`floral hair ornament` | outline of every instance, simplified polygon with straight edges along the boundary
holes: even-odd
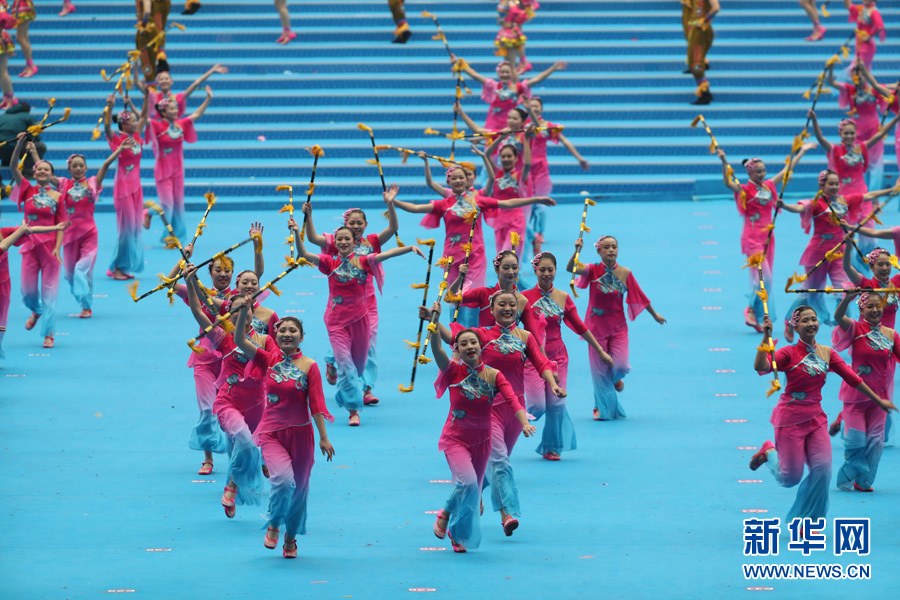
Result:
[[[534,256],[531,262],[533,266],[534,269],[537,269],[538,265],[539,265],[540,261],[545,254],[548,254],[548,252],[540,252]]]
[[[452,173],[456,170],[463,170],[464,174],[465,172],[462,166],[458,165],[452,165],[447,169],[446,174],[446,180],[449,182]]]
[[[842,134],[844,129],[849,125],[853,125],[855,129],[858,126],[855,120],[850,118],[846,118],[839,121],[838,128],[839,134]]]
[[[604,239],[612,237],[613,236],[607,235],[601,235],[598,239],[596,243],[594,245],[597,249],[601,248],[602,242]]]
[[[752,175],[755,171],[758,164],[762,164],[763,162],[761,158],[757,157],[754,157],[747,160],[744,164],[746,170],[748,175]]]
[[[869,298],[869,292],[864,292],[859,295],[857,299],[857,303],[860,309],[863,309],[866,305]]]
[[[349,219],[350,215],[355,212],[359,212],[364,214],[363,209],[354,207],[347,210],[343,213],[343,222],[346,224]]]
[[[86,160],[84,155],[79,153],[76,153],[69,156],[66,163],[68,168],[70,166],[72,161],[76,158],[81,158],[86,164]]]
[[[876,248],[866,255],[866,259],[869,265],[872,266],[876,263],[878,256],[883,253],[890,255],[888,251],[882,248]]]

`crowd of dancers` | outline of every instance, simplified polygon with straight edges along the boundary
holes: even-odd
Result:
[[[477,82],[489,113],[483,126],[471,120],[458,101],[453,110],[485,144],[471,149],[483,165],[481,186],[475,163],[443,159],[446,182],[433,181],[428,155],[421,151],[427,185],[439,198],[423,204],[399,200],[397,185],[383,191],[389,226],[370,233],[365,211],[351,207],[335,232],[318,232],[312,202],[302,204],[302,224],[289,217],[292,247],[288,270],[264,285],[263,228],[258,222],[249,227],[255,258],[252,268],[237,271],[229,249],[195,265],[184,212],[184,144],[198,140],[196,124],[214,98],[210,85],[199,108],[188,114],[187,98],[226,67],[216,64],[183,92],[176,93],[166,57],[154,56],[153,77],[140,84],[141,108],[130,102],[113,117],[116,95],[109,96],[104,126],[111,153],[91,177],[83,154],[67,158],[68,177],[57,177],[51,164],[36,157],[32,183],[22,175],[20,156],[35,152],[27,132],[20,135],[12,158],[13,198],[25,215],[21,227],[3,229],[0,249],[0,341],[5,332],[10,290],[6,250],[13,244],[20,246],[23,300],[31,312],[24,328],[40,325],[46,349],[54,346],[54,314],[60,270],[82,308],[81,318],[90,318],[98,234],[92,213],[109,168],[116,164],[113,194],[119,232],[107,276],[130,281],[143,268],[142,231],[158,212],[165,226],[162,242],[183,254],[161,286],[184,300],[201,329],[187,365],[193,369],[199,418],[189,437],[189,447],[203,453],[200,475],[213,473],[215,454],[227,454],[227,484],[219,502],[230,519],[239,505],[260,505],[266,477],[271,481],[264,546],[274,549],[283,532],[283,557],[297,556],[296,536],[305,533],[307,497],[316,444],[329,461],[334,454],[325,422],[332,423],[319,366],[299,349],[304,339],[303,322],[264,305],[277,281],[299,266],[315,267],[329,280],[324,319],[331,349],[325,360],[325,378],[352,428],[361,426],[364,407],[378,405],[378,293],[385,284],[381,262],[410,253],[427,256],[416,244],[384,248],[397,233],[397,210],[421,214],[423,229],[443,228],[441,300],[418,307],[426,334],[413,346],[429,348],[440,371],[435,386],[437,396],[449,395],[450,408],[439,442],[453,476],[453,491],[437,515],[432,531],[460,553],[479,546],[482,490],[489,487],[491,504],[507,537],[518,528],[521,509],[510,456],[520,436],[538,435],[533,422],[544,419],[536,452],[550,462],[577,448],[574,427],[565,404],[569,355],[561,334],[563,324],[587,341],[596,421],[613,421],[627,416],[620,400],[630,368],[627,322],[645,311],[659,324],[665,324],[629,269],[618,263],[619,246],[615,235],[603,234],[595,240],[596,263],[582,263],[585,205],[581,231],[569,258],[542,251],[552,191],[546,144],[562,144],[586,171],[591,165],[562,133],[562,127],[545,119],[543,102],[531,89],[567,66],[559,61],[529,80],[522,25],[535,16],[537,2],[501,2],[496,79],[485,76],[451,53],[452,70]],[[838,143],[828,141],[811,110],[808,116],[819,144],[828,154],[830,168],[820,173],[814,198],[795,204],[782,203],[777,188],[814,144],[799,144],[787,167],[770,179],[760,158],[744,160],[748,182],[739,184],[720,149],[725,184],[733,194],[744,223],[741,247],[752,265],[750,302],[744,313],[745,324],[765,334],[753,367],[760,372],[782,372],[788,380],[773,414],[776,442],[766,442],[750,461],[753,470],[765,463],[782,486],[798,485],[806,463],[810,471],[788,516],[821,517],[827,509],[831,456],[828,423],[819,403],[827,371],[833,369],[846,381],[840,392],[845,409],[830,430],[842,429],[847,460],[838,477],[838,488],[871,491],[885,437],[885,414],[892,409],[893,357],[900,357],[894,325],[900,276],[890,278],[893,254],[875,245],[878,238],[891,238],[900,254],[900,228],[877,230],[871,220],[879,199],[897,191],[882,188],[881,143],[900,115],[881,127],[879,111],[898,111],[896,95],[875,80],[859,46],[847,84],[826,73],[852,117],[840,122]],[[800,263],[808,272],[797,279],[805,289],[786,313],[784,338],[799,343],[774,351],[774,307],[764,290],[771,289],[774,254],[773,222],[778,210],[800,214],[802,227],[814,233]],[[146,211],[139,175],[144,145],[154,149],[156,200]],[[570,295],[555,285],[560,259],[578,287],[590,290],[583,318]],[[826,276],[834,288],[851,287],[832,316],[823,300]],[[820,318],[834,325],[834,350],[815,343]],[[521,269],[533,271],[537,284],[520,291]],[[482,222],[494,229],[494,250],[485,241]],[[854,298],[861,309],[858,321],[846,316]],[[853,366],[849,368],[836,352],[850,348]]]

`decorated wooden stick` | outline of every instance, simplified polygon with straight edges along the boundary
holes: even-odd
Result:
[[[586,196],[583,210],[578,239],[582,241],[584,232],[590,232],[590,228],[586,226],[586,220],[588,207],[596,204],[596,202],[590,198]],[[573,271],[572,278],[570,282],[570,287],[575,297],[579,297],[576,289],[576,281],[577,277]],[[580,251],[580,247],[576,251],[574,261],[574,270],[585,266],[579,261]]]
[[[758,347],[758,351],[768,352],[772,364],[773,378],[770,387],[765,396],[769,397],[781,389],[781,385],[778,374],[774,343],[770,332],[762,345]],[[768,303],[768,294],[764,283],[761,264],[757,265],[760,290],[755,292],[762,301],[765,317],[769,318]]]
[[[445,264],[445,271],[439,286],[439,293],[437,298],[437,302],[442,303],[445,292],[449,285],[447,280],[453,260],[452,255],[441,259],[438,264]],[[432,361],[427,357],[426,352],[430,339],[430,335],[427,335],[422,346],[422,352],[417,359],[417,363],[426,364]],[[430,333],[437,333],[437,324],[439,317],[439,313],[434,313],[427,328]],[[414,381],[415,373],[415,363],[412,375],[411,388]]]
[[[203,230],[206,226],[205,222],[208,215],[212,208],[215,204],[217,199],[213,192],[209,191],[204,196],[207,202],[207,207],[203,216],[197,226],[194,236],[189,245],[193,246],[198,238],[203,234]]]
[[[289,220],[293,218],[294,207],[293,204],[293,187],[289,185],[281,185],[276,187],[276,192],[283,191],[289,191],[289,202],[278,212],[288,212],[289,216]],[[294,236],[293,230],[288,224],[289,235],[284,243],[290,247],[290,258],[293,259],[295,251]],[[300,230],[301,240],[303,239],[303,229]]]
[[[479,212],[477,205],[476,208],[464,218],[471,223],[468,242],[464,247],[465,250],[464,265],[468,265],[472,249],[475,230],[478,222]],[[455,302],[454,314],[451,322],[455,324],[458,320],[460,308],[462,300],[462,292],[466,277],[466,273],[461,274],[460,284],[456,294],[452,296],[448,293],[445,300]],[[512,233],[511,236],[518,234]],[[512,245],[515,247],[515,243]]]
[[[27,127],[27,133],[33,137],[42,134],[46,129],[66,121],[69,117],[71,113],[71,109],[67,107],[64,110],[64,115],[59,119],[53,122],[46,124],[40,123]],[[11,142],[15,142],[18,140],[18,136],[16,136],[0,142],[0,147]],[[49,109],[47,113],[49,116]]]
[[[512,130],[508,132],[503,132],[497,131],[467,134],[458,131],[454,133],[444,133],[429,127],[424,130],[424,134],[429,135],[441,135],[449,139],[467,139],[484,138],[489,141],[501,135],[505,135],[526,132],[526,129]],[[565,127],[559,124],[555,126],[537,127],[533,128],[534,132],[547,131],[562,131]]]
[[[189,257],[186,254],[180,241],[175,234],[168,220],[162,207],[158,204],[152,201],[147,200],[143,203],[144,207],[155,211],[160,217],[169,234],[164,240],[166,244],[166,249],[178,249],[185,261],[189,261]]]
[[[306,149],[314,156],[314,162],[311,175],[310,184],[307,193],[307,198],[306,203],[310,205],[315,186],[315,179],[318,160],[320,156],[324,156],[324,151],[320,146],[316,145],[310,149]],[[305,231],[308,215],[304,214],[303,226],[300,231],[300,237],[301,241],[305,241]],[[293,255],[293,246],[292,248],[292,257]]]
[[[900,292],[900,288],[890,287],[879,288],[865,287],[837,288],[827,286],[826,288],[820,289],[797,289],[785,290],[790,293],[822,293],[826,294],[866,292],[887,293],[896,293]]]
[[[168,278],[158,273],[161,283],[149,291],[137,297],[138,281],[136,280],[128,285],[128,290],[135,303],[163,289],[169,288],[179,281],[183,277],[180,273],[172,278]],[[225,256],[234,250],[252,241],[252,237],[244,240],[236,244],[206,260],[196,265],[197,269]]]
[[[430,282],[431,270],[433,262],[434,248],[436,243],[435,239],[423,240],[417,238],[418,244],[429,246],[428,265],[426,273],[426,281],[422,284],[413,284],[412,289],[423,289],[423,306],[427,303]],[[412,392],[414,387],[414,381],[416,369],[418,362],[417,352],[421,345],[421,338],[424,324],[424,320],[420,318],[416,339],[415,343],[404,340],[410,347],[414,349],[414,357],[410,385],[406,386],[398,385],[399,391],[405,393]]]
[[[387,187],[385,182],[381,163],[378,152],[378,147],[375,142],[373,130],[362,123],[358,123],[358,129],[365,131],[369,134],[375,158],[374,161],[378,169],[383,189],[383,192],[387,191]],[[399,238],[399,233],[398,231],[394,233],[398,247],[404,247],[404,245]]]
[[[403,157],[401,161],[402,165],[406,163],[410,155],[417,154],[418,151],[391,145],[377,145],[378,150],[386,150],[388,149],[398,151]],[[450,165],[463,165],[463,163],[435,155],[425,154],[425,157],[437,160],[445,168],[449,168]]]
[[[291,263],[286,270],[264,285],[250,297],[250,304],[252,307],[252,301],[264,292],[268,290],[275,294],[280,296],[281,292],[273,285],[278,281],[297,268],[301,266],[308,266],[312,264],[301,257],[300,259]],[[216,327],[221,325],[226,328],[225,324],[231,316],[233,312],[229,311],[219,316],[196,337],[188,341],[187,344],[195,353],[201,353],[205,350],[195,345],[198,341],[207,335]],[[234,325],[231,325],[232,330]]]
[[[694,130],[698,124],[702,124],[711,141],[709,151],[710,149],[710,154],[715,154],[719,147],[716,139],[702,114],[698,114],[692,122],[690,126]],[[733,169],[729,168],[729,175],[733,177]]]

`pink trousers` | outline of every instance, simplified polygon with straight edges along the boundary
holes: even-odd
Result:
[[[789,488],[800,484],[795,501],[788,513],[787,523],[797,517],[816,519],[825,517],[829,506],[828,489],[831,473],[831,444],[827,429],[828,423],[826,415],[822,413],[816,417],[799,424],[775,428],[775,451],[769,452],[766,464],[780,486]],[[809,469],[809,475],[802,480],[805,463]]]
[[[306,534],[307,504],[310,477],[315,457],[315,443],[312,423],[303,426],[286,428],[278,431],[259,434],[257,438],[266,465],[270,474],[271,491],[267,518],[269,527],[280,528],[283,523],[285,527],[284,534],[286,538],[293,538],[298,534]]]
[[[29,251],[22,253],[21,286],[24,303],[29,310],[40,316],[41,332],[43,336],[52,336],[54,330],[55,316],[55,310],[59,287],[60,263],[52,254],[53,244],[35,244]],[[40,291],[37,283],[40,276]]]
[[[91,309],[93,297],[93,272],[96,260],[98,248],[98,232],[95,226],[76,239],[66,242],[63,247],[64,273],[65,279],[69,282],[72,293],[83,309]]]
[[[338,375],[337,388],[335,399],[339,406],[349,411],[360,411],[363,406],[363,396],[365,388],[365,380],[364,375],[371,337],[371,330],[369,325],[368,318],[361,318],[343,327],[335,327],[325,324],[335,357],[335,365]]]

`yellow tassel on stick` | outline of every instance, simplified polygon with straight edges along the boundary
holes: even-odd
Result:
[[[129,293],[135,302],[137,302],[137,292],[139,283],[136,279],[135,281],[130,283],[127,287]]]
[[[773,379],[771,385],[770,389],[766,392],[766,396],[769,397],[775,393],[782,389],[779,379]]]
[[[421,344],[417,342],[413,342],[406,340],[403,341],[411,348],[415,349],[419,349],[421,346]]]
[[[763,343],[756,348],[760,352],[767,353],[771,353],[775,351],[775,346],[769,343]]]
[[[411,284],[411,288],[414,289],[425,289],[429,286],[428,285],[424,283],[413,283],[415,284]]]
[[[762,264],[764,262],[765,258],[762,251],[749,255],[745,261],[745,263],[741,268],[746,268],[750,267],[755,268]]]
[[[413,385],[408,386],[398,385],[398,390],[402,393],[408,393],[413,391]]]

